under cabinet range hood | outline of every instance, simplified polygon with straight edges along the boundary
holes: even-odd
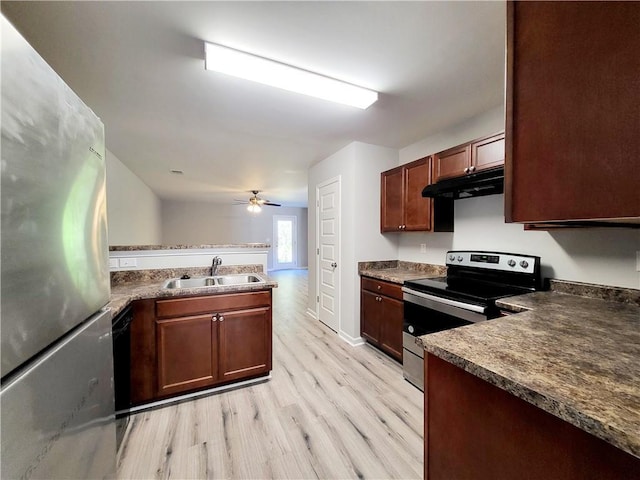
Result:
[[[441,180],[424,188],[422,192],[422,197],[460,199],[504,193],[504,166],[499,167],[470,174],[459,177]]]

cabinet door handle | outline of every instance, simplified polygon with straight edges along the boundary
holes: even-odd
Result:
[[[399,225],[398,228],[400,231],[402,229],[402,225]]]
[[[216,315],[213,315],[211,320],[214,322],[216,322],[218,319],[218,314],[214,314]]]
[[[224,321],[224,316],[220,315],[219,316],[219,320],[220,322]]]
[[[377,288],[379,290],[381,290],[382,287],[380,286],[382,285],[378,285]]]
[[[469,169],[470,172],[475,172],[476,168],[475,166],[471,166]]]
[[[467,166],[464,170],[464,173],[467,174],[471,171],[470,170]]]

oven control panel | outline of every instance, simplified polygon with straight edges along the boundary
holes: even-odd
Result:
[[[532,274],[536,273],[540,263],[540,258],[536,256],[532,256],[498,252],[468,251],[448,251],[446,259],[446,266],[453,265],[467,267],[472,267],[490,270],[500,270],[509,272],[526,273]]]

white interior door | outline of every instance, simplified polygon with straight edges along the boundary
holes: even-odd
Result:
[[[273,269],[277,270],[297,267],[297,216],[273,215],[274,237],[275,243],[273,253],[274,257],[273,262]]]
[[[340,300],[339,277],[340,239],[340,177],[317,186],[317,240],[318,274],[317,291],[318,319],[335,331],[339,331],[339,310]]]

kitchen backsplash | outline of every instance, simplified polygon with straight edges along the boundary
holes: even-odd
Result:
[[[184,275],[188,275],[192,277],[210,276],[210,267],[189,267],[187,268],[175,268],[125,271],[117,271],[111,272],[111,287],[119,285],[136,282],[147,282],[156,281],[160,282],[172,278],[178,278]],[[247,273],[263,273],[263,266],[258,263],[253,265],[222,265],[218,267],[217,274],[221,275]]]

